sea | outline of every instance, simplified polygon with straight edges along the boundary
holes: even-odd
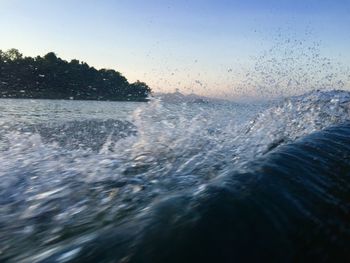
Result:
[[[341,90],[307,92],[301,95],[267,101],[243,102],[218,101],[174,102],[153,98],[148,102],[119,102],[0,99],[0,262],[210,262],[309,262],[314,259],[320,262],[350,262],[350,92]]]

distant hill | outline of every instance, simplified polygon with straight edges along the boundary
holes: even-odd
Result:
[[[145,83],[138,81],[134,83],[129,83],[126,78],[116,71],[109,69],[104,69],[98,70],[84,62],[79,61],[74,59],[69,62],[57,57],[55,53],[51,52],[42,57],[25,57],[16,49],[11,49],[5,52],[0,50],[0,98],[20,98],[43,99],[60,99],[83,100],[133,101],[146,101],[151,90]]]
[[[200,103],[219,102],[228,102],[228,101],[220,99],[207,97],[198,95],[193,93],[191,94],[185,95],[181,93],[178,91],[171,93],[154,93],[153,96],[157,98],[160,98],[162,101],[174,103],[183,103],[181,102],[190,103]]]

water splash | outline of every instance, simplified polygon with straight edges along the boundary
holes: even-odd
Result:
[[[269,98],[287,97],[296,95],[300,95],[313,90],[333,90],[334,88],[342,90],[350,88],[349,83],[350,69],[335,58],[324,55],[323,48],[321,41],[310,40],[309,33],[304,38],[291,35],[288,39],[280,33],[272,41],[275,43],[261,54],[253,58],[254,63],[250,68],[245,70],[240,73],[242,82],[234,88],[238,96],[243,96],[263,98]]]
[[[238,169],[242,169],[252,161],[282,144],[287,143],[312,132],[349,120],[350,106],[350,94],[344,91],[333,91],[327,92],[315,91],[304,95],[292,97],[282,101],[257,106],[236,104],[214,105],[166,104],[156,100],[135,110],[129,122],[92,120],[30,125],[20,123],[14,127],[5,122],[1,124],[2,134],[0,156],[0,207],[1,211],[0,224],[0,259],[5,260],[20,261],[30,256],[33,262],[43,260],[69,241],[77,245],[76,249],[105,229],[113,228],[135,216],[146,211],[151,203],[165,196],[185,190],[199,191],[212,180]],[[63,260],[74,256],[78,250],[62,255]]]

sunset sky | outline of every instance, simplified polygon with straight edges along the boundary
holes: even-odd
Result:
[[[237,92],[236,87],[244,78],[246,70],[251,72],[256,62],[256,58],[267,52],[275,45],[279,45],[289,39],[301,41],[301,48],[316,45],[320,54],[346,67],[350,66],[350,0],[344,0],[243,0],[129,0],[50,0],[0,0],[0,49],[4,50],[14,47],[29,56],[43,55],[50,51],[54,51],[61,57],[68,60],[76,58],[98,68],[112,68],[119,71],[131,81],[140,80],[145,81],[156,91],[172,91],[178,88],[183,91],[218,96],[234,96]],[[272,51],[270,56],[279,56]]]

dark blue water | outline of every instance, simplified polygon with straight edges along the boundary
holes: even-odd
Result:
[[[314,92],[276,102],[253,105],[228,103],[190,104],[178,104],[154,101],[148,104],[97,103],[91,107],[83,102],[65,102],[4,100],[2,105],[0,153],[0,260],[6,262],[269,262],[299,262],[314,260],[322,262],[348,262],[350,258],[350,178],[350,93],[343,91]]]

